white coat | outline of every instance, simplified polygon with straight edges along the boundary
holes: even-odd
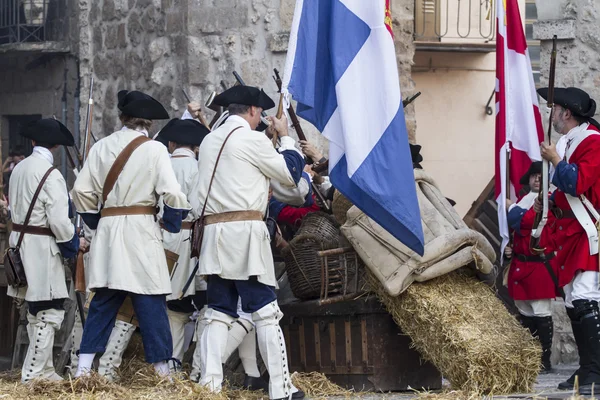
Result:
[[[171,288],[160,228],[154,215],[130,215],[101,218],[90,246],[88,281],[88,289],[107,288],[140,294],[157,295],[171,293]],[[187,199],[176,179],[166,148],[160,142],[150,141],[139,146],[132,154],[108,196],[104,207],[145,206],[156,206],[161,195],[167,205],[176,209],[190,209]],[[74,185],[72,192],[72,198],[78,211],[82,213],[97,213],[101,206],[103,186],[109,171],[119,153],[135,138],[147,133],[124,128],[99,141],[91,148],[89,156]]]
[[[171,278],[171,285],[172,291],[171,295],[167,296],[167,301],[178,299],[180,294],[188,280],[196,264],[197,258],[190,258],[191,244],[190,237],[192,232],[188,229],[183,229],[178,233],[173,233],[163,230],[163,240],[165,249],[169,250],[180,255]],[[198,164],[196,160],[195,154],[191,149],[181,148],[175,150],[172,154],[171,161],[177,180],[181,186],[182,192],[186,194],[190,198],[195,187],[198,176]],[[183,296],[189,296],[195,294],[196,286],[193,281]],[[185,221],[193,221],[198,217],[194,209],[188,215]],[[198,277],[200,290],[206,290],[206,285],[205,281]]]
[[[296,187],[283,156],[273,148],[272,143],[263,133],[251,130],[249,124],[239,116],[232,116],[220,127],[204,138],[199,151],[199,175],[196,195],[190,200],[199,215],[206,198],[209,184],[217,156],[226,137],[235,127],[242,126],[230,138],[226,144],[217,168],[215,177],[208,200],[205,215],[217,214],[226,212],[252,210],[266,213],[270,181],[273,178],[288,187]],[[199,270],[202,275],[219,275],[222,279],[246,280],[251,276],[257,276],[259,281],[270,286],[276,286],[276,281],[268,231],[263,221],[237,221],[206,225],[200,255]],[[294,139],[283,136],[281,150],[294,149]]]
[[[8,295],[24,299],[30,302],[37,301],[45,301],[68,297],[63,259],[57,244],[70,241],[75,233],[75,228],[68,216],[69,207],[68,202],[68,193],[65,180],[58,170],[54,170],[46,180],[36,202],[28,225],[33,226],[50,228],[54,234],[55,238],[48,236],[25,234],[20,248],[20,252],[27,279],[28,286],[20,289],[8,288]],[[36,151],[16,166],[11,174],[9,188],[9,202],[11,209],[11,216],[14,223],[23,224],[34,194],[43,176],[52,165],[51,161],[40,152],[36,146]],[[14,247],[17,243],[20,233],[13,231],[10,236],[9,241],[10,246]],[[47,149],[40,149],[46,152],[51,160],[51,154]]]

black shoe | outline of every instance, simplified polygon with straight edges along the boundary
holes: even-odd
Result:
[[[574,300],[573,303],[577,319],[580,321],[582,334],[583,350],[589,358],[589,370],[580,381],[579,394],[585,396],[590,396],[593,391],[600,394],[600,312],[597,301],[585,300]]]
[[[299,390],[298,391],[292,394],[292,400],[302,400],[305,398],[305,394],[303,391]],[[287,398],[275,399],[276,400],[286,400],[289,398],[285,397]]]
[[[573,390],[574,388],[575,377],[579,374],[579,369],[573,373],[570,378],[569,378],[565,381],[559,383],[558,385],[558,389],[561,390]]]
[[[252,391],[258,391],[262,390],[267,393],[269,392],[269,388],[268,384],[265,380],[260,377],[253,377],[246,375],[243,384],[244,389]]]
[[[552,344],[553,336],[553,323],[551,315],[550,317],[535,317],[534,319],[536,327],[536,335],[540,342],[542,347],[542,373],[548,373],[552,372],[551,357]]]

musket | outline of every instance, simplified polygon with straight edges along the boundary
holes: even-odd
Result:
[[[204,116],[201,111],[200,109],[197,113],[197,116],[201,123],[206,127],[210,129],[210,127]],[[184,95],[188,102],[188,104],[191,103],[191,99],[190,98],[186,92],[183,88],[181,89]]]
[[[80,249],[77,254],[75,272],[75,287],[77,302],[83,326],[85,323],[85,318],[83,310],[83,306],[80,294],[85,294],[86,290],[85,274],[83,258],[84,252]],[[94,101],[93,98],[93,75],[90,81],[90,90],[86,118],[86,129],[83,146],[84,151],[81,157],[80,169],[82,168],[87,158],[91,144]],[[76,220],[76,224],[80,237],[84,237],[84,230],[83,221],[80,215],[78,213]]]
[[[405,108],[413,102],[421,95],[421,92],[417,92],[416,94],[402,101],[403,107],[404,108]]]
[[[287,110],[288,113],[293,126],[299,139],[305,141],[307,140],[297,116],[294,109],[292,105],[290,104]],[[315,194],[319,199],[327,211],[331,210],[330,209],[329,204],[314,182],[312,182],[312,189]],[[280,77],[279,72],[275,67],[274,69],[274,75],[273,77],[277,85],[280,92],[282,92],[282,81]],[[306,157],[306,163],[310,165],[315,163],[310,157]],[[279,106],[282,110],[283,98],[283,94],[281,94]]]
[[[542,232],[547,222],[548,217],[549,205],[548,192],[549,194],[549,161],[543,159],[542,178],[542,184],[539,193],[538,199],[543,205],[542,211],[536,214],[530,240],[530,250],[535,254],[543,254],[546,248],[540,248],[540,240]],[[557,36],[554,34],[550,64],[548,92],[547,99],[547,105],[550,109],[550,114],[547,135],[548,144],[551,144],[552,123],[554,112],[554,94],[557,48]]]

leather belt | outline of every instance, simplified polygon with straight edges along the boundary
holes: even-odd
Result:
[[[516,254],[516,258],[520,261],[525,262],[543,262],[548,261],[554,258],[555,255],[552,251],[551,253],[540,255],[531,255],[531,256],[520,254]]]
[[[113,207],[105,208],[101,210],[101,217],[123,216],[130,215],[155,215],[158,213],[158,209],[154,206],[127,206],[125,207]]]
[[[14,223],[12,225],[12,230],[17,232],[21,232],[27,234],[39,235],[46,236],[55,237],[55,236],[50,228],[34,226],[27,225],[27,226],[22,225]]]
[[[553,211],[557,219],[576,219],[576,217],[571,209],[563,209],[555,208]],[[596,209],[597,212],[600,213],[600,209]]]
[[[189,230],[193,228],[193,221],[183,221],[181,227],[181,229]]]
[[[210,215],[204,217],[204,225],[207,225],[219,223],[241,221],[263,221],[263,213],[259,211],[234,211],[232,212],[228,212]]]

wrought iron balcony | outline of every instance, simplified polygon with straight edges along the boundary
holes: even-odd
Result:
[[[450,50],[485,51],[492,51],[495,45],[496,25],[495,3],[490,0],[415,0],[415,40],[417,49],[426,50],[437,50],[441,51]]]
[[[0,0],[0,45],[24,43],[56,42],[65,41],[68,35],[68,16],[66,0]]]

